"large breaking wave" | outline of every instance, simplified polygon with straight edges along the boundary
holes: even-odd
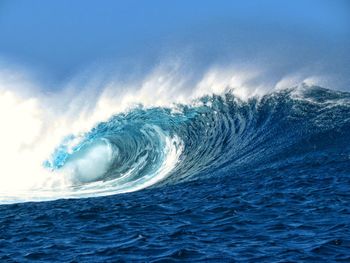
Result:
[[[40,169],[26,170],[3,170],[2,182],[10,182],[14,184],[1,186],[0,202],[10,202],[34,200],[47,200],[61,198],[74,198],[107,195],[134,191],[149,187],[154,187],[205,178],[269,168],[278,169],[289,166],[307,165],[343,161],[348,162],[350,157],[350,93],[334,91],[314,86],[302,85],[298,87],[271,92],[262,96],[243,100],[229,90],[219,95],[206,95],[185,104],[175,104],[171,106],[146,107],[142,104],[114,115],[106,121],[99,122],[91,129],[84,132],[66,134],[52,149],[50,154],[44,151],[36,161],[40,163]]]
[[[136,185],[139,190],[145,182],[157,177],[159,178],[146,186],[158,183],[177,182],[206,174],[219,174],[220,170],[255,169],[268,166],[279,166],[291,162],[295,163],[306,158],[315,159],[321,156],[329,158],[338,158],[342,150],[348,150],[347,141],[350,137],[350,94],[331,91],[317,87],[310,87],[303,90],[291,89],[278,92],[243,102],[230,93],[220,96],[206,96],[197,101],[197,105],[179,105],[175,108],[165,108],[161,107],[148,109],[136,108],[127,113],[116,115],[107,122],[101,123],[85,135],[82,141],[69,151],[66,145],[76,138],[72,137],[56,151],[48,165],[54,170],[67,169],[72,170],[73,178],[78,184],[93,181],[105,181],[102,189],[115,183],[114,188],[125,187],[130,190]],[[334,156],[326,156],[327,151],[337,151]]]

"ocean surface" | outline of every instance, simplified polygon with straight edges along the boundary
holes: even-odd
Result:
[[[7,262],[203,262],[350,262],[350,93],[315,87],[302,87],[276,91],[244,101],[236,97],[230,92],[220,95],[205,96],[190,104],[179,104],[175,106],[146,108],[141,105],[98,124],[83,136],[67,135],[42,165],[49,172],[54,174],[56,178],[39,187],[21,192],[0,193],[0,262]],[[25,175],[30,178],[31,170]]]

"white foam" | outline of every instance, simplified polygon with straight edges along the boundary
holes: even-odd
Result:
[[[105,140],[100,140],[92,143],[84,147],[77,152],[72,154],[63,167],[60,171],[61,175],[68,177],[71,181],[72,185],[92,182],[98,180],[106,174],[113,160],[114,152],[111,145]]]

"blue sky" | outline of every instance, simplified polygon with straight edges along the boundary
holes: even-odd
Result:
[[[241,61],[248,60],[258,63],[278,64],[275,69],[281,71],[288,71],[309,64],[322,64],[323,70],[341,71],[343,75],[349,73],[350,29],[350,2],[341,0],[275,1],[271,0],[233,1],[207,1],[193,0],[163,1],[159,0],[139,1],[77,0],[73,1],[63,0],[56,1],[32,0],[0,0],[0,59],[12,64],[19,64],[57,81],[62,81],[91,65],[129,65],[131,71],[135,63],[145,69],[157,63],[165,56],[189,52],[193,61],[201,68],[214,63],[227,63],[233,60]],[[327,68],[328,63],[335,66]]]

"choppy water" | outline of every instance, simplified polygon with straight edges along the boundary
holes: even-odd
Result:
[[[50,171],[61,176],[62,180],[47,183],[51,188],[32,189],[19,196],[8,194],[1,197],[2,203],[63,198],[75,198],[70,200],[2,205],[0,209],[0,260],[5,261],[102,261],[231,261],[274,262],[297,261],[350,261],[350,93],[333,91],[317,87],[304,87],[275,92],[260,98],[241,101],[230,93],[220,96],[207,96],[190,105],[178,105],[174,108],[138,108],[115,116],[106,122],[100,123],[89,132],[78,138],[73,135],[67,136],[43,165]]]

